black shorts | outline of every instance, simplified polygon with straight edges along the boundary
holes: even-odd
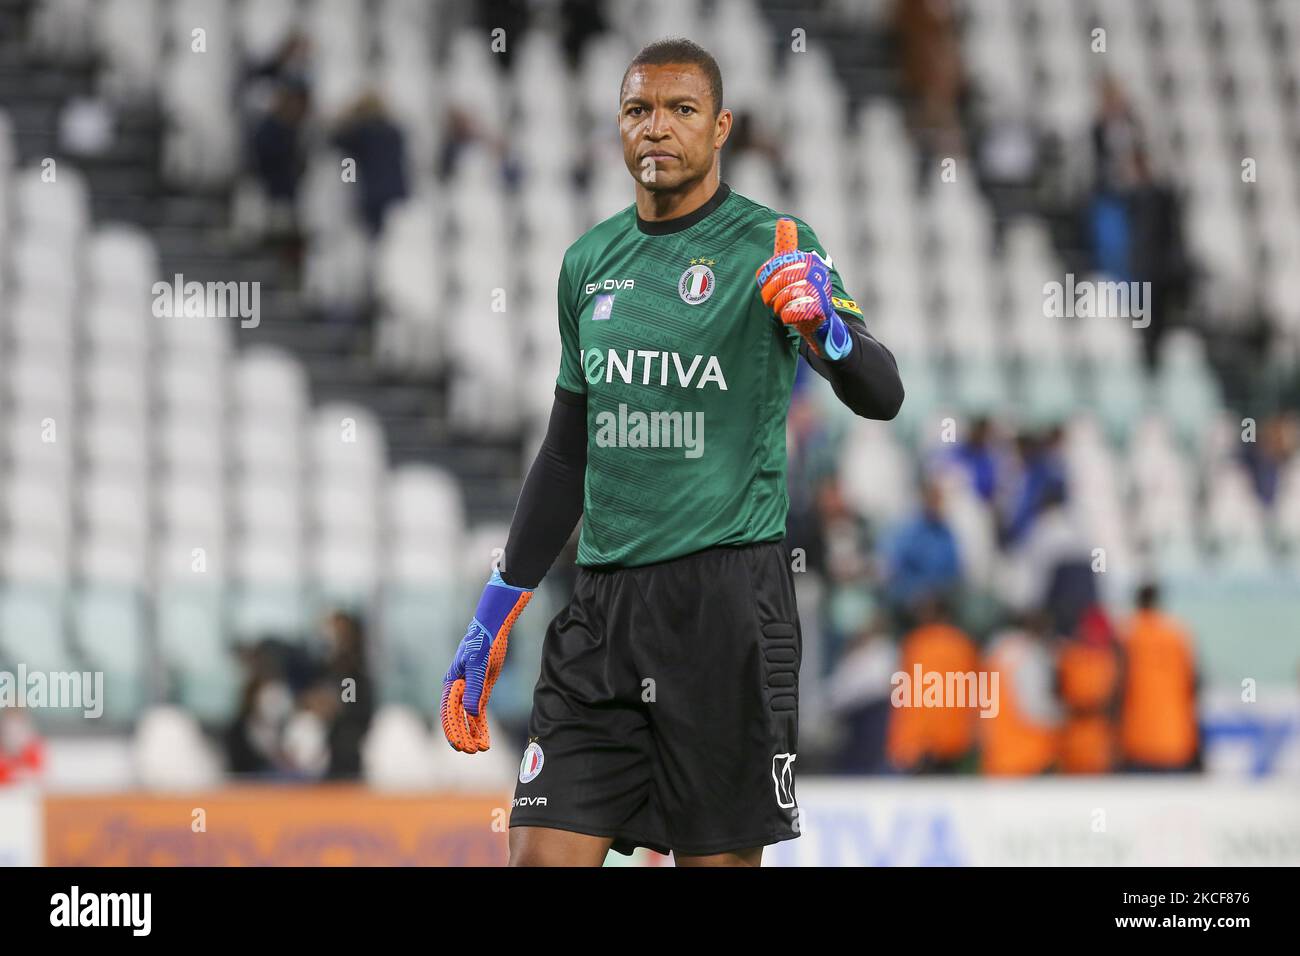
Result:
[[[799,836],[794,789],[801,640],[789,557],[780,541],[755,545],[712,549],[660,564],[617,570],[579,569],[573,599],[548,626],[510,826],[548,827],[613,838],[613,849],[628,855],[637,846],[689,855],[712,854],[766,845]]]

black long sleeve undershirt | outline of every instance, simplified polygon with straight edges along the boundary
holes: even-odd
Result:
[[[583,511],[587,441],[586,396],[557,387],[545,438],[523,484],[505,547],[502,579],[515,587],[536,588],[566,543]]]
[[[516,587],[535,588],[553,564],[583,513],[587,443],[586,396],[557,387],[546,436],[523,485],[505,547],[503,580]],[[839,399],[858,416],[886,421],[896,416],[905,394],[893,355],[857,322],[845,321],[856,342],[850,354],[836,363],[816,356],[804,342],[799,349],[807,362],[829,383]]]
[[[859,417],[878,420],[891,420],[897,415],[904,398],[904,390],[894,357],[886,347],[872,336],[859,321],[846,320],[845,324],[854,339],[854,345],[849,355],[837,362],[817,357],[805,341],[800,343],[800,352],[812,368],[828,381],[839,400]]]

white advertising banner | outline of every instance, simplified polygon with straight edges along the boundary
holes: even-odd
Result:
[[[1057,778],[1002,782],[985,779],[925,780],[804,778],[797,783],[801,838],[766,848],[764,864],[780,866],[936,866],[1095,865],[1099,866],[1262,865],[1300,866],[1300,782],[1278,780],[1258,783],[1177,776],[1104,778],[1094,782]]]

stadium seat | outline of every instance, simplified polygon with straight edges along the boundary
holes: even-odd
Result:
[[[64,602],[61,588],[50,586],[9,584],[0,589],[0,655],[6,664],[16,667],[20,662],[30,670],[49,673],[76,670],[78,666],[65,638]]]
[[[132,589],[104,586],[85,588],[74,595],[71,609],[73,637],[91,669],[104,672],[104,719],[112,723],[124,723],[136,718],[147,697],[144,643],[146,632],[144,608],[140,596]]]
[[[163,665],[172,677],[179,702],[201,720],[212,722],[229,720],[237,707],[240,676],[233,649],[226,641],[223,603],[221,590],[209,587],[176,585],[160,592],[157,598],[155,628]]]

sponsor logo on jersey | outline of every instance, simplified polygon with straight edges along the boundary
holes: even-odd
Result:
[[[705,301],[712,295],[716,282],[715,277],[710,267],[712,260],[692,260],[692,264],[684,271],[679,281],[679,294],[683,301],[692,305],[699,304]]]
[[[525,796],[512,798],[512,808],[533,806],[538,807],[544,807],[548,805],[548,798],[544,796]]]
[[[797,754],[783,753],[774,755],[772,765],[772,774],[778,806],[782,808],[791,808],[795,807],[793,771],[792,766],[797,758]]]
[[[544,762],[544,755],[541,745],[534,741],[528,744],[521,761],[519,776],[520,783],[527,784],[534,780],[541,773]]]
[[[585,293],[589,295],[599,291],[605,291],[630,290],[634,289],[634,279],[606,279],[599,281],[586,283],[585,287]]]
[[[661,386],[676,385],[685,389],[693,386],[699,390],[711,383],[724,392],[728,387],[717,356],[690,355],[688,365],[680,353],[651,350],[620,350],[610,349],[606,352],[594,349],[580,350],[580,365],[589,384],[610,383],[617,377],[626,384],[649,385],[656,382]]]

